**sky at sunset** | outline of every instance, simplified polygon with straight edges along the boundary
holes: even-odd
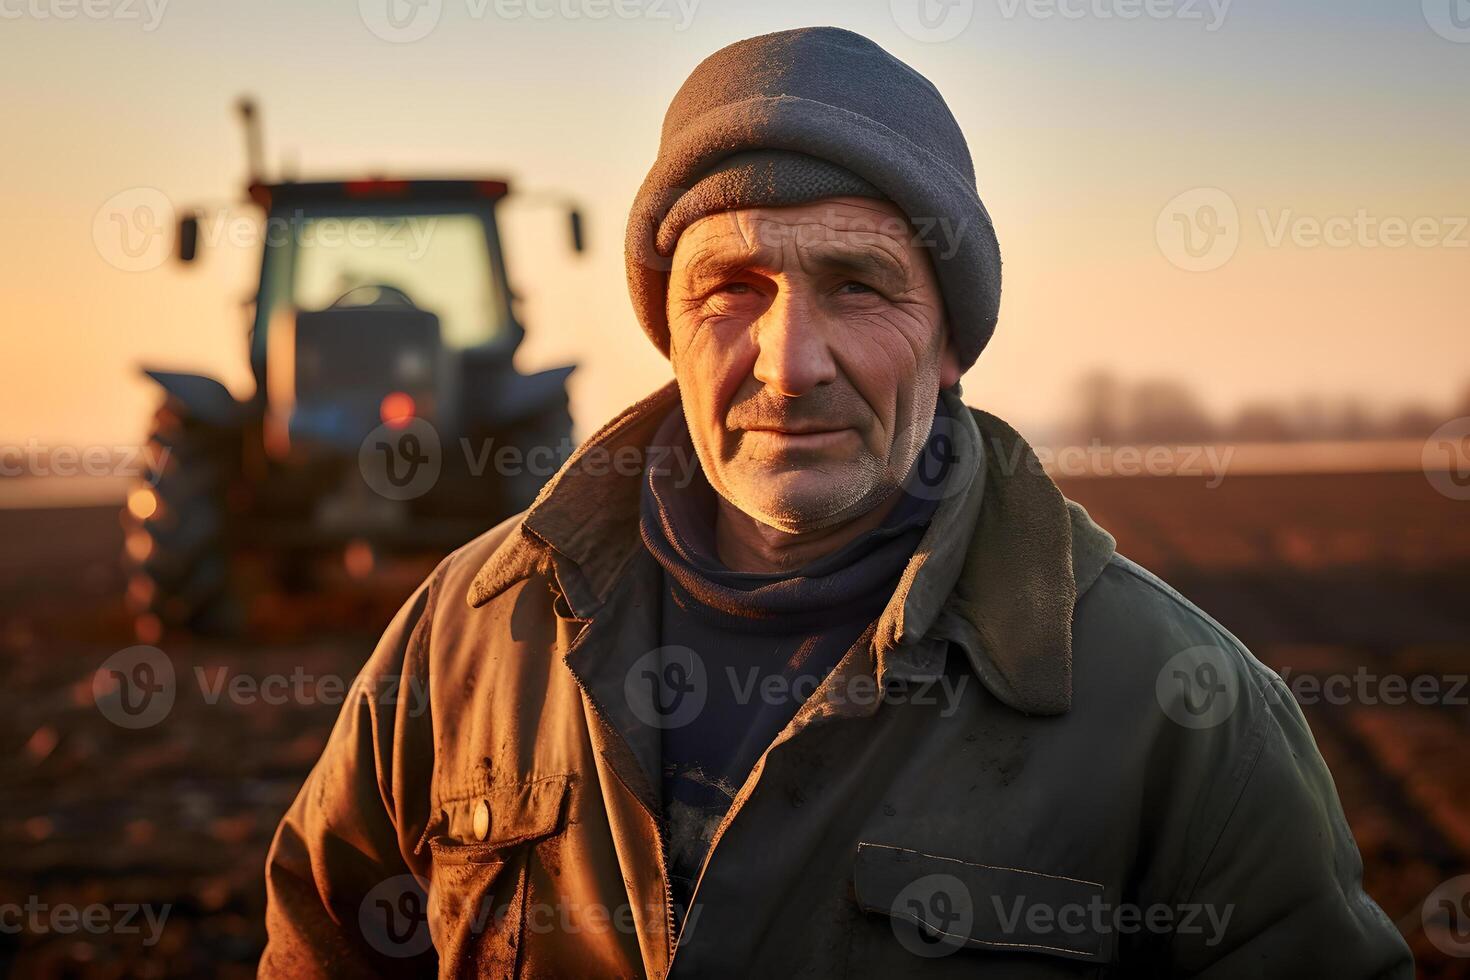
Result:
[[[558,210],[528,198],[507,214],[508,260],[529,332],[518,362],[526,371],[576,360],[574,406],[581,435],[670,376],[667,364],[640,335],[626,296],[621,249],[626,210],[654,154],[662,111],[699,59],[736,38],[803,25],[834,24],[865,33],[929,77],[945,95],[967,136],[1007,263],[1002,314],[995,339],[965,381],[966,399],[1038,432],[1071,409],[1078,376],[1100,366],[1126,379],[1166,376],[1186,381],[1212,411],[1228,412],[1251,400],[1354,395],[1385,411],[1412,400],[1448,407],[1470,380],[1470,10],[1458,0],[928,0],[930,17],[917,19],[913,0],[753,3],[706,0],[424,0],[385,21],[384,0],[171,0],[0,0],[0,86],[4,86],[0,258],[6,308],[0,372],[0,444],[124,444],[139,439],[156,395],[136,372],[141,363],[212,372],[244,396],[252,387],[244,355],[245,308],[257,274],[255,249],[221,242],[192,267],[123,268],[99,218],[115,200],[160,199],[248,222],[240,196],[245,161],[232,101],[246,91],[260,100],[269,165],[309,176],[504,174],[522,191],[573,195],[586,212],[590,250],[573,257]]]

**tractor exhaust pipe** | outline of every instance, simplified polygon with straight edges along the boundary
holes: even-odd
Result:
[[[265,182],[263,144],[258,114],[254,100],[248,96],[242,96],[237,103],[237,109],[244,128],[247,163],[247,187]]]

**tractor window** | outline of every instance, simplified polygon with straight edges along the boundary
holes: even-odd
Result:
[[[407,301],[438,316],[443,341],[447,347],[462,348],[494,342],[505,330],[505,307],[491,261],[484,222],[475,214],[453,213],[412,216],[303,217],[294,232],[296,259],[291,290],[292,305],[301,310],[321,310],[333,305],[356,305]]]

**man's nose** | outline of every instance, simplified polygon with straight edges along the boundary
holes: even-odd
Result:
[[[835,380],[837,372],[824,328],[798,293],[782,290],[755,325],[755,340],[759,351],[754,368],[755,378],[782,395],[798,397],[825,383]]]

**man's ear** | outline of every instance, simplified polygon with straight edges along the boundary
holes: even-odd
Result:
[[[959,382],[963,373],[948,331],[946,329],[940,353],[940,388],[950,388]]]

